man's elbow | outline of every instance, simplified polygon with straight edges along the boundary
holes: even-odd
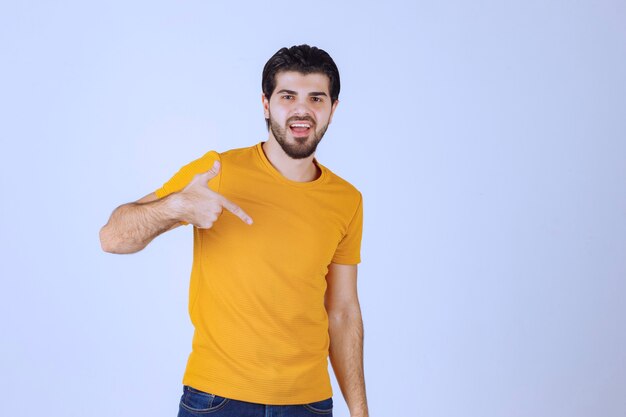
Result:
[[[99,235],[101,247],[104,252],[115,254],[127,254],[137,252],[137,250],[129,250],[129,248],[122,245],[120,241],[113,236],[112,235],[109,228],[105,224],[100,230]]]
[[[347,308],[335,309],[328,311],[328,317],[330,325],[340,325],[353,323],[358,322],[362,322],[362,317],[360,309],[358,305]]]
[[[106,225],[100,229],[99,236],[101,247],[104,252],[111,253],[118,253],[114,244],[111,238]]]

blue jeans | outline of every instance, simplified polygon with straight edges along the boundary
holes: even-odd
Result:
[[[310,417],[314,416],[321,417],[332,417],[332,410],[333,404],[332,397],[321,401],[306,404],[292,405],[267,405],[247,402],[221,397],[214,394],[204,392],[185,385],[183,387],[183,394],[180,401],[178,417],[197,417],[199,416],[210,417]]]

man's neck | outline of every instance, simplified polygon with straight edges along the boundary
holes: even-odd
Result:
[[[286,178],[292,181],[301,182],[309,182],[318,178],[320,174],[319,169],[313,161],[314,154],[306,158],[300,159],[294,159],[288,156],[283,150],[278,142],[270,135],[269,139],[261,145],[267,158],[274,167]]]

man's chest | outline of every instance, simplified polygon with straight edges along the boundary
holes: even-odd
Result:
[[[337,205],[333,195],[319,189],[314,190],[295,188],[253,178],[240,177],[239,181],[222,181],[219,192],[237,204],[252,217],[254,224],[245,225],[240,219],[228,212],[223,213],[212,229],[205,235],[206,241],[213,245],[257,259],[279,259],[282,264],[288,265],[293,263],[306,270],[316,269],[329,264],[338,245],[346,231],[349,218]]]

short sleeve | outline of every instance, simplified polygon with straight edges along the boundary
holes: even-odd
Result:
[[[359,200],[357,208],[348,226],[346,233],[340,242],[336,250],[332,260],[333,263],[344,264],[357,264],[361,262],[360,254],[362,235],[363,217],[362,196],[359,192]]]
[[[154,192],[159,199],[165,197],[173,193],[178,192],[185,188],[191,181],[196,174],[205,172],[212,168],[214,162],[220,160],[220,157],[218,153],[214,151],[210,151],[200,158],[191,162],[184,166],[161,187]],[[221,175],[221,169],[219,174],[209,181],[207,185],[213,190],[218,192]],[[181,225],[188,225],[188,223],[180,221]]]
[[[215,151],[210,151],[200,158],[195,160],[184,166],[161,187],[154,192],[158,198],[163,198],[170,194],[181,191],[183,189],[189,184],[195,175],[206,172],[211,169],[215,161],[219,161],[221,156]],[[208,182],[208,186],[215,191],[218,192],[219,188],[219,183],[221,176],[221,170],[217,176],[213,178]]]

